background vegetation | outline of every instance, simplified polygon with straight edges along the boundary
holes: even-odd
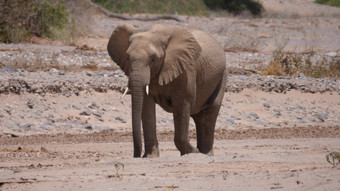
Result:
[[[15,43],[27,40],[33,36],[42,37],[58,40],[69,43],[74,43],[76,35],[81,35],[90,30],[89,23],[91,23],[91,13],[95,12],[93,11],[86,0],[0,0],[0,42],[11,43]],[[166,0],[91,0],[115,13],[143,13],[174,14],[176,13],[186,15],[208,15],[210,11],[225,10],[234,14],[238,14],[247,11],[255,15],[261,14],[262,9],[262,5],[252,0],[174,0],[170,1]]]
[[[141,13],[162,14],[166,13],[171,14],[175,14],[175,13],[187,15],[204,15],[208,14],[208,9],[205,4],[203,0],[170,0],[172,1],[164,0],[91,0],[100,5],[113,12],[118,13]]]
[[[316,3],[327,5],[333,6],[340,7],[340,0],[315,0],[315,4]]]
[[[67,10],[63,1],[57,0],[29,0],[31,1],[23,0],[12,0],[8,1],[0,1],[0,41],[9,43],[10,42],[19,42],[27,39],[32,36],[55,38],[59,39],[63,36],[72,36],[71,34],[67,35],[62,34],[68,33],[72,33],[72,23],[69,19],[69,14]]]
[[[308,77],[319,78],[329,77],[334,78],[340,78],[340,58],[338,57],[324,58],[318,61],[313,61],[312,57],[314,56],[315,52],[312,51],[308,53],[304,54],[292,54],[286,53],[282,51],[275,51],[273,54],[273,58],[268,65],[263,71],[262,69],[262,75],[288,76],[297,76],[301,74],[308,76]]]
[[[237,15],[238,14],[249,11],[251,14],[255,15],[259,15],[261,14],[263,10],[263,6],[258,2],[254,0],[204,0],[204,1],[209,8],[213,10],[226,10],[229,12]]]
[[[210,11],[216,11],[225,10],[231,13],[235,14],[239,14],[248,11],[254,15],[258,15],[262,13],[263,8],[261,4],[254,0],[174,0],[170,1],[166,0],[91,0],[96,3],[102,6],[113,12],[120,13],[154,13],[163,14],[165,13],[172,14],[176,13],[186,15],[208,15]]]

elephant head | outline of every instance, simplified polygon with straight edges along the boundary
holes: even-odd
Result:
[[[110,38],[107,46],[108,52],[113,61],[122,69],[129,79],[129,88],[131,89],[132,107],[132,118],[134,149],[134,157],[140,157],[142,149],[141,134],[141,120],[144,96],[153,96],[148,94],[148,88],[151,81],[161,86],[169,84],[182,73],[195,67],[194,61],[200,56],[201,48],[192,33],[188,29],[173,26],[169,27],[161,25],[156,25],[148,31],[142,31],[129,24],[125,24],[117,27],[113,32]]]

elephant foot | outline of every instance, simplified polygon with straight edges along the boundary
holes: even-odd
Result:
[[[190,148],[184,149],[186,150],[180,150],[179,148],[181,155],[181,156],[186,154],[193,153],[200,153],[198,149],[194,147],[193,148],[190,144]]]
[[[207,155],[209,156],[213,156],[214,154],[213,149],[212,149],[208,152],[203,153]]]
[[[158,146],[153,146],[151,150],[152,151],[147,152],[147,151],[144,153],[143,158],[155,158],[159,157],[160,153],[159,155],[159,150]]]

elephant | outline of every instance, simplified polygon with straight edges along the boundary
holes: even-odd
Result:
[[[213,155],[213,148],[215,125],[225,91],[226,75],[226,63],[225,52],[216,40],[206,33],[190,26],[170,26],[158,24],[143,30],[129,24],[123,24],[116,27],[112,33],[108,42],[107,49],[111,58],[122,70],[128,78],[128,87],[131,93],[132,125],[132,130],[134,149],[134,157],[141,157],[142,151],[142,144],[141,125],[144,133],[144,157],[159,157],[159,147],[156,132],[156,117],[155,104],[157,104],[167,112],[173,113],[174,127],[174,142],[181,155],[198,152],[209,155]],[[196,126],[197,142],[197,148],[191,145],[188,138],[190,116],[194,121]]]

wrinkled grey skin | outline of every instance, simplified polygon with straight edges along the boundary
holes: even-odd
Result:
[[[159,157],[159,151],[158,142],[156,134],[156,126],[155,103],[159,104],[165,111],[173,113],[175,130],[174,140],[177,147],[182,155],[189,153],[201,152],[206,154],[213,155],[214,130],[224,93],[225,85],[225,55],[223,50],[219,44],[211,37],[205,33],[196,29],[187,27],[156,25],[146,31],[141,31],[129,24],[125,24],[117,27],[113,32],[108,43],[108,51],[115,64],[116,62],[129,78],[129,88],[131,89],[132,107],[132,118],[134,149],[134,157],[140,157],[142,152],[141,129],[141,122],[142,122],[145,144],[145,152],[143,157]],[[196,125],[197,139],[197,148],[193,147],[189,142],[188,134],[189,122],[191,116],[194,120]],[[149,85],[149,94],[146,93],[146,86]]]

